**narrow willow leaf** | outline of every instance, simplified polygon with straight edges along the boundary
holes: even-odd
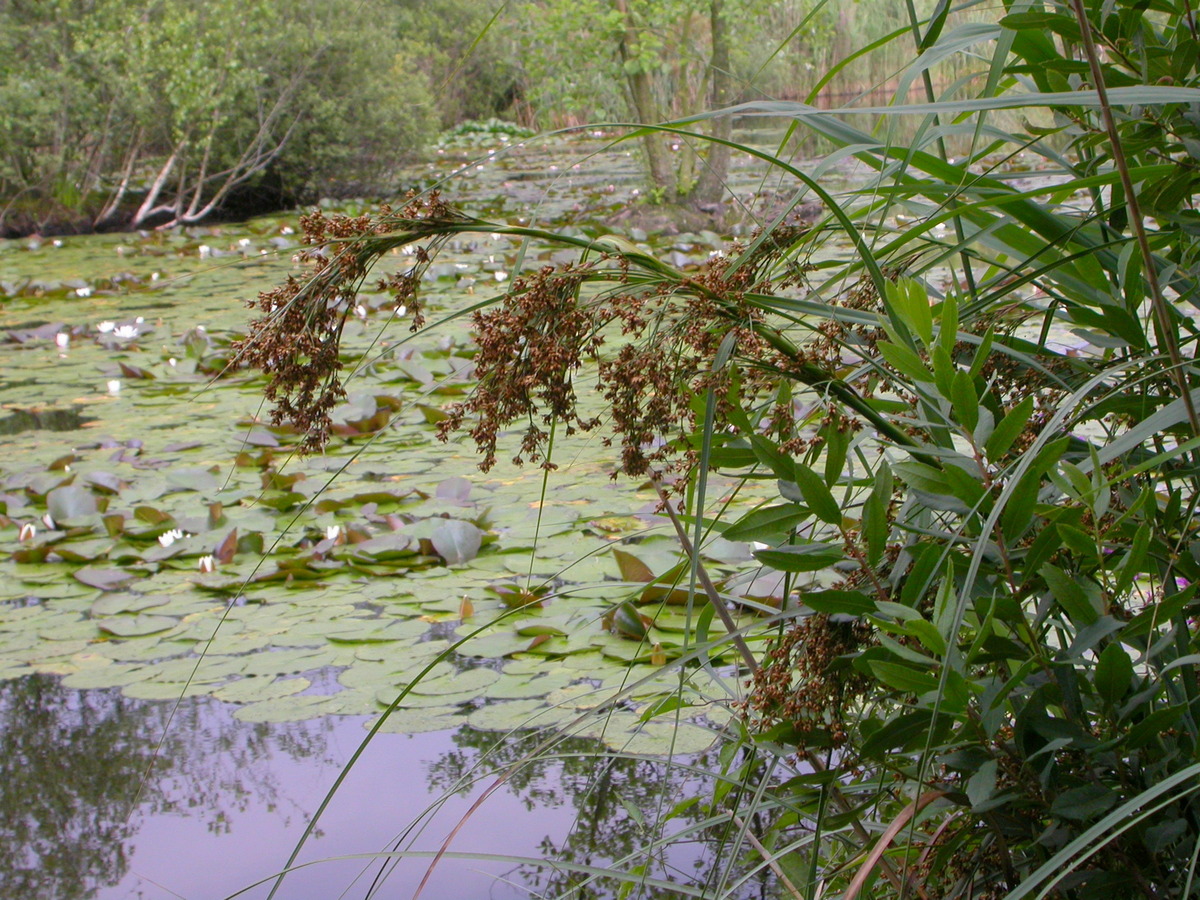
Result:
[[[883,685],[908,693],[921,694],[936,690],[938,685],[938,677],[931,672],[919,670],[903,664],[872,659],[868,664],[872,672]]]
[[[944,298],[939,311],[940,315],[939,330],[937,340],[938,346],[952,359],[958,339],[959,315],[957,297],[953,294],[949,294]]]
[[[792,503],[786,503],[756,509],[744,515],[722,533],[727,540],[740,541],[760,541],[768,543],[777,542],[797,525],[809,517],[810,513],[806,507]],[[626,580],[644,580],[638,579],[626,578]]]
[[[840,614],[858,616],[868,615],[876,610],[876,601],[857,591],[826,590],[822,591],[806,592],[800,595],[801,604],[815,611],[828,614]]]
[[[842,545],[817,542],[757,551],[753,555],[767,566],[785,572],[807,572],[820,570],[841,561],[844,556]]]
[[[887,341],[880,341],[876,346],[886,361],[899,372],[917,381],[930,382],[934,380],[932,375],[916,352],[906,347]]]
[[[985,450],[988,460],[994,463],[1003,457],[1024,428],[1033,413],[1033,400],[1031,396],[1026,396],[1009,411],[1005,416],[995,427],[985,446]]]
[[[829,423],[822,428],[821,433],[824,438],[824,482],[831,488],[837,483],[842,473],[851,441],[851,429],[840,427],[841,423],[836,415]]]
[[[1129,548],[1122,562],[1117,581],[1114,587],[1114,595],[1120,597],[1126,596],[1136,577],[1142,570],[1149,551],[1151,535],[1150,525],[1144,521],[1138,527]]]
[[[989,326],[982,338],[977,348],[968,373],[973,380],[979,377],[985,365],[990,357],[992,345],[994,341],[994,326]]]
[[[802,463],[796,462],[794,466],[796,483],[800,490],[807,505],[818,518],[829,524],[840,527],[842,519],[841,509],[824,480],[810,468]]]
[[[971,377],[965,371],[957,370],[953,375],[950,388],[950,397],[956,418],[966,431],[974,434],[979,423],[980,405]]]
[[[758,461],[767,466],[778,479],[788,482],[794,481],[793,470],[794,463],[791,456],[781,451],[777,444],[760,435],[752,435],[751,442],[753,452]]]
[[[1032,519],[1043,477],[1047,469],[1056,463],[1068,446],[1069,438],[1063,437],[1045,445],[1011,491],[1001,518],[1001,526],[1007,540],[1016,540],[1022,535]]]
[[[1047,563],[1038,571],[1046,582],[1052,597],[1078,627],[1092,624],[1098,620],[1100,611],[1093,606],[1084,590],[1075,579],[1054,565]]]
[[[909,329],[917,334],[926,348],[931,347],[933,336],[933,319],[927,292],[921,283],[911,278],[901,277],[886,283],[888,298]]]
[[[1110,642],[1100,654],[1094,674],[1094,684],[1099,695],[1108,704],[1114,706],[1129,691],[1134,672],[1133,664],[1128,655],[1118,642]]]
[[[878,479],[875,487],[864,503],[862,513],[862,534],[867,544],[867,559],[869,566],[877,566],[884,554],[889,533],[889,523],[887,519],[887,506],[890,502],[891,492],[889,488],[886,498],[879,487]]]

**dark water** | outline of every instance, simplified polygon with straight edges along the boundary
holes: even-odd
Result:
[[[172,714],[172,704],[129,700],[116,691],[76,691],[62,687],[54,677],[37,675],[0,683],[0,897],[13,900],[265,898],[268,886],[249,887],[281,869],[317,807],[366,733],[361,718],[327,718],[283,725],[246,724],[231,718],[234,706],[209,698],[187,700]],[[566,741],[551,759],[520,768],[467,819],[471,805],[529,746],[519,737],[465,730],[422,735],[377,734],[325,812],[300,861],[314,863],[288,876],[277,896],[291,900],[327,900],[340,897],[412,897],[430,865],[429,855],[456,828],[450,856],[439,862],[421,896],[433,900],[559,895],[573,880],[561,872],[520,862],[516,857],[601,865],[635,854],[654,839],[639,816],[707,789],[653,761],[606,757],[585,740]],[[692,841],[655,856],[650,871],[660,877],[702,881],[715,877],[719,850]],[[363,856],[398,847],[417,854],[392,863]],[[578,897],[614,897],[616,885],[600,883],[579,890]],[[754,880],[734,896],[760,896],[764,888]],[[647,889],[632,896],[668,896],[660,890]],[[671,827],[687,827],[687,816]]]

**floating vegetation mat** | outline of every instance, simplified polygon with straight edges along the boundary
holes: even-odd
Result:
[[[387,294],[362,294],[347,326],[344,350],[351,394],[336,414],[336,438],[325,457],[298,457],[298,435],[262,422],[261,382],[238,368],[228,346],[246,328],[244,301],[281,279],[292,268],[296,221],[282,216],[238,226],[0,243],[0,417],[5,423],[0,471],[0,680],[50,672],[72,688],[119,688],[129,697],[158,701],[205,694],[239,705],[238,718],[259,723],[381,711],[401,699],[383,727],[408,733],[469,725],[493,731],[542,726],[572,729],[629,750],[700,750],[729,713],[707,700],[736,695],[738,679],[718,622],[702,616],[703,596],[689,600],[673,534],[648,487],[611,482],[605,449],[578,437],[558,442],[554,474],[501,465],[484,477],[469,447],[433,440],[442,407],[471,388],[473,347],[461,320],[411,336]],[[447,317],[501,288],[523,250],[514,241],[486,236],[443,253],[423,288],[430,318]],[[755,578],[749,547],[717,538],[705,546],[706,562],[731,596],[749,596],[740,622],[751,630],[780,589]],[[533,162],[516,157],[472,176],[473,197],[489,197]],[[719,242],[714,234],[664,237],[681,263],[700,264]],[[683,703],[660,719],[649,718],[659,700],[674,695]],[[585,189],[607,199],[614,189],[603,177]]]

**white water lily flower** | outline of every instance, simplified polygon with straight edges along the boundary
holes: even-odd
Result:
[[[177,540],[181,539],[185,536],[181,529],[172,529],[158,536],[158,541],[163,548],[172,546]]]
[[[75,295],[80,298],[90,297],[93,291],[91,287],[88,287],[80,287],[75,290]]]
[[[340,537],[342,530],[340,525],[333,525],[331,526],[327,526],[325,530],[325,535],[326,539],[335,541]]]
[[[36,537],[37,529],[35,524],[31,523],[26,523],[21,526],[18,537],[19,542],[26,542],[31,541]]]
[[[214,556],[210,555],[206,555],[200,558],[198,565],[199,572],[206,574],[213,573],[216,569],[216,561]]]
[[[55,342],[58,348],[66,350],[69,345],[70,339],[70,334],[67,332],[58,332],[55,337]]]
[[[126,340],[130,340],[139,336],[140,332],[136,326],[132,325],[122,325],[114,329],[113,336],[119,339]]]
[[[97,329],[100,333],[108,333],[113,331],[116,326],[114,322],[110,321],[102,321],[96,325]]]
[[[111,395],[117,395],[120,393],[121,383],[119,379],[112,379],[107,381],[107,392]]]
[[[198,248],[198,254],[199,258],[204,259],[210,258],[212,253],[212,248],[207,245],[200,245]]]

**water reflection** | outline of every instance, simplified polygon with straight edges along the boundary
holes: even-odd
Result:
[[[146,824],[167,817],[187,817],[213,836],[231,832],[232,822],[252,808],[272,803],[281,814],[303,820],[308,810],[288,807],[288,788],[269,765],[276,752],[327,767],[335,763],[324,751],[329,722],[316,722],[273,735],[268,727],[247,725],[211,712],[216,703],[181,704],[167,730],[172,705],[132,701],[116,691],[73,691],[48,675],[34,675],[0,683],[0,897],[28,900],[71,900],[95,897],[128,879],[136,837]]]
[[[598,900],[621,896],[660,900],[682,896],[677,889],[661,882],[710,887],[714,895],[747,898],[774,897],[774,884],[752,877],[735,892],[716,886],[745,878],[747,867],[733,860],[735,853],[723,826],[707,828],[698,825],[710,815],[707,802],[713,795],[712,772],[720,768],[716,749],[700,756],[673,760],[622,756],[598,750],[595,741],[565,737],[548,750],[538,748],[547,738],[546,732],[520,732],[504,736],[463,728],[452,737],[456,748],[429,766],[431,783],[447,790],[476,779],[479,768],[505,772],[505,788],[531,811],[562,806],[571,810],[571,823],[565,831],[544,833],[539,842],[539,856],[547,862],[517,866],[509,875],[527,885],[529,896]],[[611,869],[625,877],[597,876],[588,869]],[[686,840],[670,841],[669,836],[683,834]]]
[[[137,739],[148,714],[118,694],[85,696],[64,689],[50,676],[33,676],[0,684],[0,836],[0,896],[65,900],[92,896],[94,885],[116,884],[127,871],[126,843],[133,831],[125,819],[129,801],[148,763],[152,749]]]
[[[0,683],[0,897],[27,900],[225,898],[282,868],[317,806],[365,733],[362,719],[332,718],[274,726],[245,724],[232,718],[233,706],[205,697],[181,703],[156,754],[174,704],[133,701],[114,691],[73,691],[46,675]],[[567,894],[583,900],[623,896],[622,885],[611,879],[591,879],[578,867],[616,865],[623,872],[643,864],[648,878],[697,884],[728,883],[729,853],[723,853],[718,834],[698,830],[689,845],[647,853],[658,837],[651,828],[656,813],[712,791],[681,768],[650,759],[627,759],[597,751],[594,741],[568,738],[535,764],[522,765],[472,816],[466,814],[485,786],[526,755],[542,736],[529,734],[504,736],[465,728],[454,734],[377,736],[328,809],[301,860],[314,864],[289,876],[279,896],[294,900],[325,900],[330,897],[410,897],[429,869],[429,855],[453,832],[452,851],[508,857],[494,860],[448,858],[439,863],[423,894],[423,900],[484,896],[497,899]],[[673,832],[692,827],[703,814],[697,803],[668,822]],[[344,858],[398,848],[414,852],[399,861]],[[650,898],[679,896],[666,888],[642,885],[628,896]],[[758,897],[764,886],[755,884],[729,896]],[[239,896],[263,899],[269,890],[264,885]]]
[[[82,428],[95,419],[84,416],[79,408],[57,409],[31,410],[15,409],[8,416],[0,417],[0,435],[10,436],[33,430],[54,431],[74,431]]]

